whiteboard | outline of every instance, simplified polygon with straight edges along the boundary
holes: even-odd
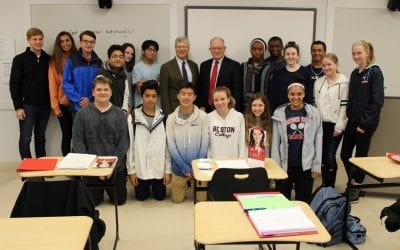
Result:
[[[170,30],[169,5],[165,4],[140,5],[118,4],[114,4],[111,9],[100,9],[97,4],[30,4],[31,20],[31,24],[43,30],[45,37],[45,49],[50,55],[56,35],[61,31],[66,30],[73,34],[75,41],[79,48],[79,34],[85,30],[90,30],[96,32],[96,41],[95,50],[102,60],[107,60],[107,48],[112,44],[121,44],[125,42],[130,42],[136,47],[136,63],[141,59],[141,45],[144,40],[151,39],[157,41],[160,46],[158,57],[158,62],[165,62],[170,57]]]
[[[211,57],[208,49],[210,39],[216,36],[220,36],[225,40],[226,50],[226,55],[240,62],[246,61],[250,56],[249,42],[258,36],[267,42],[271,36],[280,36],[283,40],[284,44],[289,41],[296,41],[300,47],[301,64],[306,65],[311,62],[310,47],[315,38],[316,16],[316,9],[312,8],[277,8],[223,7],[185,6],[185,32],[190,40],[191,52],[191,58],[195,61],[199,63]]]
[[[349,76],[356,65],[352,60],[351,51],[351,47],[354,42],[362,39],[371,42],[374,46],[376,59],[375,63],[379,65],[383,71],[385,82],[385,97],[400,97],[400,87],[398,74],[399,66],[400,52],[399,48],[400,42],[400,12],[391,12],[386,9],[372,9],[342,8],[335,8],[333,43],[333,52],[338,55],[340,66],[340,71]]]

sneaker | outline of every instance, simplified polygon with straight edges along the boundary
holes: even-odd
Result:
[[[350,191],[349,198],[349,202],[352,203],[357,203],[359,200],[361,190],[359,189],[351,189]]]

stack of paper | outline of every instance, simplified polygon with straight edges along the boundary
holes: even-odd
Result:
[[[248,210],[248,217],[260,236],[260,237],[277,236],[299,235],[306,234],[312,234],[317,233],[316,227],[312,221],[304,214],[300,207],[297,206],[289,208],[272,209],[252,210]]]
[[[95,160],[97,156],[93,154],[86,154],[72,153],[68,153],[56,166],[57,169],[85,169],[89,167]]]

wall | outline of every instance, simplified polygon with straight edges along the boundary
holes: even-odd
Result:
[[[387,0],[355,0],[351,1],[339,0],[229,0],[218,1],[210,0],[205,1],[191,0],[114,0],[114,4],[169,4],[170,23],[169,31],[171,41],[177,36],[184,34],[184,5],[220,6],[245,6],[268,7],[286,7],[317,8],[316,38],[327,41],[329,50],[333,48],[332,44],[335,22],[335,8],[346,6],[354,8],[368,8],[385,9]],[[97,0],[19,0],[9,1],[1,0],[2,6],[0,10],[0,37],[14,38],[17,53],[21,52],[26,46],[25,35],[26,29],[30,27],[30,4],[97,4]],[[10,165],[6,163],[19,162],[18,143],[18,124],[9,99],[8,105],[0,105],[0,118],[1,122],[0,141],[0,169]],[[381,154],[387,150],[395,150],[399,140],[399,133],[393,133],[395,124],[399,124],[400,116],[392,114],[399,114],[395,108],[400,106],[400,99],[390,99],[385,101],[382,117],[381,125],[376,133],[371,150],[372,154]],[[47,133],[47,150],[49,155],[60,155],[60,133],[56,119],[52,117],[49,123]],[[272,24],[259,24],[260,36],[268,39],[262,35],[267,33],[268,25],[280,25],[271,23]],[[0,84],[0,94],[8,93],[8,84]],[[351,44],[341,48],[335,48],[338,52],[349,51]],[[173,42],[170,43],[170,57],[174,56]],[[340,59],[351,63],[350,51],[348,57]],[[295,20],[288,20],[296,29]],[[378,31],[382,27],[370,27]],[[302,49],[303,53],[308,53],[308,49]],[[45,42],[52,43],[52,39]],[[124,23],[130,20],[123,20]],[[377,55],[378,60],[379,64],[379,55]]]

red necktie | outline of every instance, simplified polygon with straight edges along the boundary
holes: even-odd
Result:
[[[211,75],[209,87],[209,96],[208,101],[211,106],[213,103],[212,93],[216,87],[216,83],[218,71],[218,65],[219,61],[217,60],[215,60]]]

